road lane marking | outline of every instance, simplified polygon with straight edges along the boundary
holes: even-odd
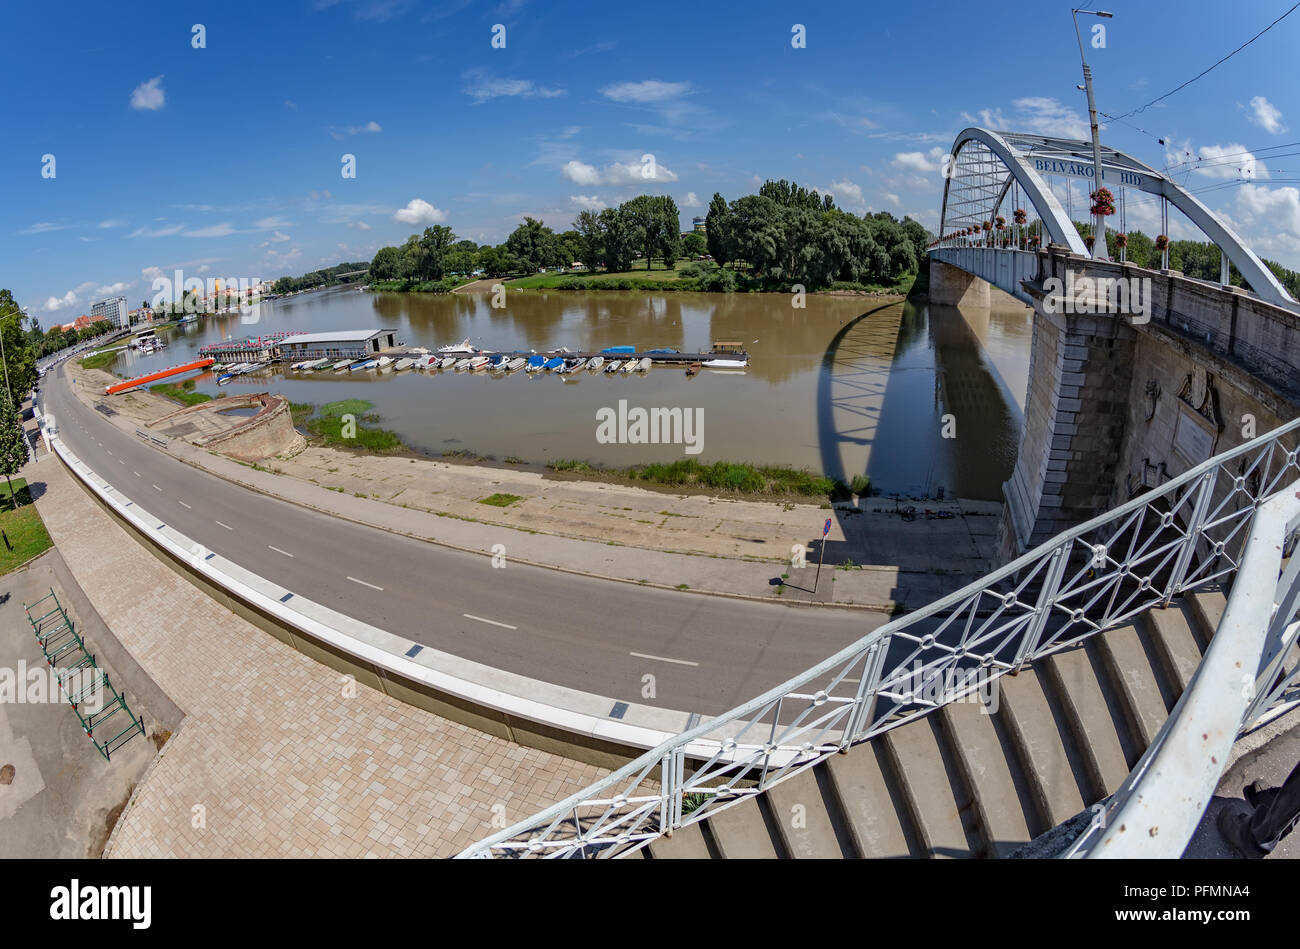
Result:
[[[111,457],[113,454],[111,450],[107,450],[106,448],[106,450]]]
[[[190,505],[183,501],[178,501],[179,504],[187,509],[192,509]]]
[[[345,578],[351,581],[378,591],[383,591],[383,587],[381,587],[363,580],[361,580],[351,576]]]
[[[518,627],[508,624],[480,617],[470,614],[463,614],[464,617],[477,621],[513,630],[517,630]]]
[[[640,658],[690,666],[699,666],[698,662],[689,661],[634,652],[630,652],[629,655]]]
[[[137,478],[141,477],[140,473],[137,471],[133,471],[133,473]]]
[[[224,528],[228,530],[232,531],[235,530],[231,527],[218,520],[214,522]]]
[[[279,553],[291,558],[295,556],[293,554],[272,545],[268,545],[268,548]]]
[[[152,487],[156,490],[162,493],[162,489],[157,485],[152,483]]]
[[[124,460],[119,459],[119,463],[124,465],[125,464]]]

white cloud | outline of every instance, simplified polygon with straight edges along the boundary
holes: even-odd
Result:
[[[331,126],[329,130],[332,137],[339,140],[347,136],[351,136],[363,133],[377,133],[382,131],[382,127],[375,121],[369,121],[365,125],[342,128]]]
[[[1279,134],[1287,130],[1282,121],[1282,113],[1265,97],[1261,95],[1251,98],[1250,103],[1249,120],[1271,134]]]
[[[108,229],[125,226],[127,222],[119,219],[110,219],[99,222],[98,228],[103,229]]]
[[[567,92],[563,89],[539,86],[532,79],[511,79],[488,76],[483,70],[470,70],[461,76],[468,83],[462,91],[475,100],[476,105],[497,97],[550,98],[562,96]]]
[[[948,150],[937,146],[930,149],[928,153],[918,152],[905,152],[896,154],[891,163],[894,167],[925,173],[937,172],[941,169],[943,156],[948,154]]]
[[[608,205],[597,196],[593,195],[589,196],[583,195],[572,195],[568,198],[574,206],[582,210],[599,211],[605,209]]]
[[[616,83],[605,87],[601,91],[607,98],[620,102],[653,103],[678,98],[690,91],[690,84],[686,82],[666,82],[655,80],[647,80],[638,82],[626,82]]]
[[[901,198],[896,194],[887,192],[882,195],[885,200],[893,205],[898,206],[901,204]]]
[[[1274,227],[1279,228],[1293,237],[1300,238],[1300,189],[1293,187],[1270,188],[1246,183],[1238,190],[1237,203],[1239,211],[1250,218],[1252,223],[1261,218]]]
[[[255,228],[266,230],[292,226],[292,222],[287,221],[280,217],[276,216],[271,216],[259,220],[253,223]]]
[[[165,101],[165,92],[160,84],[163,76],[159,75],[137,86],[133,91],[130,98],[130,104],[133,109],[155,111],[163,108]]]
[[[855,205],[860,205],[864,202],[861,187],[848,179],[833,181],[827,190],[837,198]]]
[[[973,116],[962,112],[963,118],[982,127],[997,131],[1029,132],[1041,135],[1081,140],[1090,138],[1090,127],[1085,117],[1051,97],[1024,97],[1013,101],[1014,115],[1009,118],[999,109],[983,109]]]
[[[52,296],[47,299],[42,308],[46,312],[54,312],[75,305],[78,299],[76,295],[73,291],[68,291],[62,298]]]
[[[370,225],[363,221],[356,221],[354,222],[348,222],[346,226],[350,228],[362,231],[368,231],[372,229]]]
[[[159,237],[172,236],[181,232],[184,226],[179,224],[153,229],[143,227],[135,230],[128,236],[133,237]]]
[[[68,228],[71,225],[63,224],[57,224],[50,222],[39,222],[19,232],[26,235],[51,232]]]
[[[623,163],[612,163],[599,170],[593,166],[576,160],[571,160],[562,167],[562,174],[571,181],[582,186],[609,185],[645,185],[649,182],[672,182],[678,180],[678,176],[665,166],[656,162],[643,164],[640,160]],[[649,175],[644,174],[647,169],[653,170],[653,174]]]
[[[235,232],[233,225],[229,222],[225,222],[215,225],[211,225],[191,231],[184,231],[183,236],[194,238],[203,238],[222,237],[227,236]]]
[[[446,214],[422,199],[417,198],[410,201],[406,207],[395,212],[393,216],[394,220],[411,225],[427,225],[441,223],[446,220]]]
[[[701,202],[694,191],[690,191],[679,203],[681,208],[697,208],[702,206]]]
[[[141,273],[142,280],[151,283],[156,279],[161,279],[165,277],[160,267],[152,266],[142,268]]]
[[[595,167],[572,159],[563,166],[562,171],[565,177],[579,185],[595,185],[601,183],[601,176]]]
[[[287,241],[291,239],[289,235],[283,233],[277,230],[273,234],[267,241],[276,243]]]
[[[99,286],[95,291],[95,295],[99,297],[105,297],[120,294],[131,285],[124,282],[116,282],[108,285]]]
[[[1232,143],[1223,146],[1213,145],[1200,147],[1197,151],[1199,161],[1190,161],[1190,167],[1199,173],[1212,178],[1225,179],[1269,179],[1269,174],[1266,165],[1240,144]]]

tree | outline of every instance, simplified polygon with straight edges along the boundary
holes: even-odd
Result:
[[[692,231],[681,238],[681,250],[683,256],[693,258],[702,256],[708,252],[707,243],[704,236],[696,232]]]
[[[445,258],[447,250],[454,242],[456,238],[451,228],[444,225],[434,225],[426,228],[418,242],[420,251],[418,274],[422,280],[438,280],[442,278],[445,268]]]
[[[508,237],[504,246],[519,262],[528,273],[535,272],[546,265],[547,259],[553,259],[554,251],[549,239],[554,236],[552,230],[539,220],[526,216],[521,224]]]
[[[730,208],[721,194],[716,192],[711,200],[706,218],[706,239],[708,252],[721,267],[734,258],[733,249],[733,225]]]
[[[399,279],[401,260],[401,253],[397,247],[386,246],[380,248],[376,253],[370,265],[370,274],[373,280],[379,281]]]
[[[16,474],[28,460],[28,447],[25,434],[14,403],[4,399],[0,407],[0,473],[6,477],[10,492],[12,506],[17,507],[16,497],[11,478]]]
[[[603,236],[603,260],[606,270],[612,272],[626,271],[630,269],[636,252],[637,240],[636,229],[625,209],[626,205],[618,208],[608,208],[601,211],[599,217],[601,232]]]
[[[0,289],[0,337],[3,343],[4,360],[3,373],[7,377],[13,404],[16,409],[37,381],[36,357],[32,342],[22,326],[24,315],[8,289]]]

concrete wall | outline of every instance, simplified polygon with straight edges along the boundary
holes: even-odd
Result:
[[[936,304],[953,306],[988,307],[990,303],[990,284],[971,273],[938,260],[932,253],[930,263],[929,287],[927,293],[928,299]]]
[[[286,451],[293,443],[296,432],[293,426],[289,402],[281,396],[267,393],[257,393],[216,400],[182,409],[149,423],[152,428],[182,416],[250,407],[260,407],[258,414],[224,432],[190,440],[202,447],[206,447],[241,461],[256,462]]]
[[[1091,261],[1054,245],[1039,253],[1038,279],[1023,285],[1035,308],[1033,346],[1023,434],[1015,471],[1006,485],[1000,548],[1005,561],[1204,461],[1300,415],[1300,314],[1265,303],[1239,290],[1189,279],[1176,272],[1144,270],[1127,264]],[[1085,309],[1048,299],[1048,277],[1063,281],[1104,278],[1138,280],[1143,292],[1126,313],[1066,313],[1064,309]]]

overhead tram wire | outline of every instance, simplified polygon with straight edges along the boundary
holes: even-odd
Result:
[[[1143,112],[1147,109],[1180,91],[1206,75],[1253,43],[1279,23],[1300,8],[1300,2],[1297,2],[1265,28],[1235,49],[1195,76],[1166,93],[1130,111],[1118,116],[1113,116],[1103,113],[1108,118],[1118,121]]]

